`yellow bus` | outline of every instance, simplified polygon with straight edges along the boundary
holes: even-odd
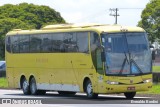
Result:
[[[32,94],[30,95],[44,94],[48,91],[58,91],[59,94],[70,94],[74,95],[78,92],[85,92],[88,98],[97,98],[98,94],[120,93],[124,93],[126,98],[134,98],[134,97],[138,91],[145,91],[149,90],[152,86],[152,61],[151,52],[149,48],[148,41],[146,33],[142,28],[116,25],[98,24],[86,24],[82,25],[70,24],[60,24],[58,25],[50,25],[46,26],[39,30],[27,30],[15,29],[7,33],[6,38],[6,49],[5,53],[6,59],[6,66],[7,76],[9,87],[14,88],[22,89],[24,94],[27,95]]]

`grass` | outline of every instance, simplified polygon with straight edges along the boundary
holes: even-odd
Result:
[[[7,88],[8,87],[8,83],[6,78],[0,78],[0,88]]]
[[[160,72],[160,66],[153,66],[153,72]]]
[[[160,94],[160,84],[156,84],[152,86],[152,87],[148,92],[148,93],[153,94]]]

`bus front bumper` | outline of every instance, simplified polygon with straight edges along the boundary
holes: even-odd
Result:
[[[130,92],[136,92],[143,91],[147,91],[152,88],[152,83],[151,82],[149,83],[136,84],[128,85],[121,85],[119,84],[115,85],[107,84],[105,88],[105,92],[106,91],[105,93],[117,93]]]

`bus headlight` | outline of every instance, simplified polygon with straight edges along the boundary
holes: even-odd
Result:
[[[119,82],[111,81],[109,81],[108,79],[107,84],[115,85],[119,84]]]
[[[142,81],[145,83],[153,82],[152,81],[152,79],[147,79]]]

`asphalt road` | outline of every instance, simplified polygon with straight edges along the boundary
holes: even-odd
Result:
[[[99,95],[98,99],[88,99],[84,93],[78,93],[74,96],[64,96],[60,95],[56,92],[47,92],[47,94],[42,96],[35,96],[27,95],[29,96],[23,95],[23,94],[21,90],[10,90],[0,89],[0,107],[3,107],[4,103],[5,105],[8,103],[15,104],[40,104],[33,107],[39,106],[37,107],[44,105],[42,104],[47,104],[44,106],[49,107],[47,106],[70,107],[90,107],[88,106],[97,107],[102,107],[106,105],[106,104],[112,105],[112,107],[118,106],[119,107],[129,107],[125,105],[129,105],[135,107],[139,107],[134,105],[140,104],[140,107],[142,103],[143,104],[147,105],[146,107],[152,106],[154,105],[154,107],[158,107],[160,103],[160,99],[155,98],[151,97],[135,97],[134,99],[130,100],[126,99],[124,96],[120,95]],[[11,102],[6,102],[9,101]],[[29,105],[31,106],[33,105]]]

